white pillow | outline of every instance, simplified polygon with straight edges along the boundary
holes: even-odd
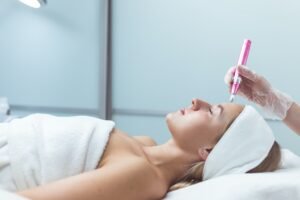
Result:
[[[169,192],[164,200],[230,200],[264,200],[268,199],[277,200],[290,200],[300,199],[300,158],[290,151],[285,149],[286,150],[282,150],[282,164],[281,168],[275,172],[263,173],[241,174],[236,174],[223,176],[212,179],[184,188],[171,192]]]

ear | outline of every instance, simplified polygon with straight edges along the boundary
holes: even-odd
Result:
[[[207,158],[212,149],[213,148],[207,147],[202,147],[198,149],[198,154],[201,160],[201,161],[205,161]]]

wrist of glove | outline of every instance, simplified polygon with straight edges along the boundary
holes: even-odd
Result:
[[[260,105],[269,117],[274,119],[274,115],[278,118],[276,119],[284,120],[287,115],[288,110],[289,110],[293,103],[293,99],[291,97],[284,93],[274,88],[271,88],[270,91],[266,97],[265,102],[265,104],[262,104]]]

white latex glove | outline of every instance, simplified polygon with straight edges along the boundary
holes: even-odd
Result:
[[[241,96],[245,97],[249,100],[259,105],[268,112],[275,115],[281,119],[281,120],[285,118],[287,114],[287,112],[291,106],[293,102],[292,98],[276,89],[272,87],[268,81],[262,76],[256,73],[245,66],[239,65],[239,74],[242,80],[237,94]],[[235,70],[236,66],[229,68],[224,78],[225,83],[231,88],[233,77]]]

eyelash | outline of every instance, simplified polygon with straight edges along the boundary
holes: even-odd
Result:
[[[212,115],[213,114],[210,106],[209,111]]]

